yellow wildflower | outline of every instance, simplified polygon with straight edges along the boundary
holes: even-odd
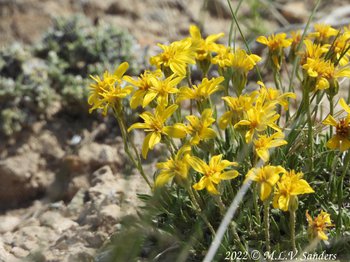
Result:
[[[241,95],[244,88],[245,88],[247,81],[247,76],[249,71],[253,69],[256,64],[261,58],[258,56],[253,54],[249,55],[247,54],[245,50],[241,49],[238,49],[231,53],[229,57],[230,58],[230,62],[229,66],[233,69],[232,82],[233,87],[237,95]]]
[[[205,109],[202,113],[200,119],[196,116],[192,115],[186,117],[186,118],[189,122],[189,124],[186,128],[186,132],[192,137],[190,141],[191,145],[196,145],[201,141],[207,139],[212,139],[216,137],[216,132],[211,128],[210,127],[215,121],[215,120],[212,116],[213,113],[211,109]]]
[[[92,106],[89,111],[90,113],[96,109],[102,109],[104,115],[106,115],[109,107],[115,110],[121,108],[121,99],[124,98],[132,92],[133,88],[129,87],[122,88],[122,78],[129,66],[126,61],[119,66],[113,74],[110,74],[107,70],[103,75],[102,79],[98,76],[90,76],[96,83],[90,84],[90,92],[88,100],[89,105],[93,105]]]
[[[205,39],[202,38],[200,31],[198,27],[194,25],[191,25],[189,30],[190,32],[192,44],[196,49],[196,59],[200,61],[206,59],[210,59],[212,53],[214,49],[216,44],[215,43],[218,39],[224,36],[224,33],[214,34],[216,35],[210,35]]]
[[[331,221],[330,216],[331,215],[326,212],[322,211],[321,212],[318,216],[313,219],[312,218],[309,214],[307,210],[306,213],[306,217],[309,225],[308,232],[309,235],[311,239],[317,238],[321,240],[328,240],[328,238],[325,232],[329,229],[328,228],[333,226]]]
[[[231,110],[226,112],[220,117],[219,122],[219,127],[222,129],[226,129],[226,128],[229,124],[234,125],[238,122],[243,119],[243,113],[247,111],[251,108],[252,108],[254,100],[255,92],[251,93],[253,94],[247,95],[241,95],[238,97],[233,97],[227,96],[222,98],[226,103],[230,109]]]
[[[330,125],[336,127],[336,134],[328,141],[326,145],[331,149],[339,149],[342,153],[350,148],[350,108],[347,104],[343,98],[341,98],[339,102],[342,107],[347,113],[347,117],[339,120],[339,122],[336,121],[333,117],[334,116],[328,115],[327,117],[322,123],[325,125]]]
[[[317,44],[313,43],[310,39],[305,39],[303,42],[305,46],[305,52],[303,55],[301,62],[301,64],[304,64],[307,60],[307,58],[311,58],[314,59],[320,58],[323,54],[327,53],[329,49],[329,45],[325,45]]]
[[[281,129],[274,122],[281,116],[275,112],[275,104],[271,104],[264,106],[257,104],[246,112],[246,118],[240,121],[234,125],[234,128],[237,128],[241,126],[245,126],[249,129],[246,133],[245,138],[247,143],[251,142],[255,132],[263,132],[269,127],[281,133]]]
[[[186,76],[186,72],[188,64],[195,64],[195,48],[192,47],[192,43],[190,39],[184,39],[184,40],[172,42],[169,46],[158,44],[158,46],[164,51],[157,55],[150,58],[150,63],[158,68],[165,70],[170,70],[177,75],[182,76]]]
[[[284,140],[284,134],[279,132],[277,132],[270,136],[262,135],[258,135],[258,138],[253,141],[257,155],[265,162],[267,162],[268,161],[270,156],[269,151],[270,148],[278,147],[287,144],[287,141]]]
[[[231,48],[224,45],[219,44],[215,46],[215,50],[214,50],[216,54],[212,57],[211,62],[213,64],[217,64],[219,67],[224,68],[230,66],[231,62],[230,60]]]
[[[299,31],[292,31],[290,32],[292,41],[292,46],[297,47],[298,44],[300,43],[302,35],[301,30],[297,30]]]
[[[273,201],[273,207],[278,208],[284,211],[296,211],[298,204],[298,197],[296,196],[303,194],[314,193],[314,190],[310,186],[306,180],[302,179],[304,173],[300,172],[296,173],[292,170],[283,174],[275,189]]]
[[[144,97],[152,86],[151,79],[154,78],[158,78],[162,77],[162,73],[160,69],[157,70],[153,72],[148,70],[147,70],[137,78],[139,79],[135,80],[132,77],[128,76],[124,76],[124,80],[130,83],[136,87],[138,88],[132,96],[130,100],[130,105],[132,109],[134,109],[139,106],[143,104],[143,101]]]
[[[332,85],[334,86],[338,78],[345,77],[350,77],[350,68],[346,67],[340,68],[335,66],[331,61],[327,60],[327,61],[321,58],[315,59],[308,58],[306,63],[301,67],[306,70],[308,75],[313,78],[315,78],[316,83],[315,84],[315,89],[319,90],[328,89]]]
[[[261,61],[261,57],[257,56],[258,55],[252,54],[248,55],[245,50],[241,49],[237,49],[239,50],[235,50],[232,54],[231,52],[229,57],[230,61],[230,65],[235,71],[237,70],[246,75],[249,71],[253,69],[257,62]]]
[[[291,39],[286,39],[287,35],[284,33],[280,33],[275,35],[274,34],[267,37],[263,36],[259,36],[256,41],[267,46],[269,49],[269,54],[272,61],[278,70],[280,67],[282,56],[283,49],[290,46],[291,45],[293,40]]]
[[[287,35],[284,33],[280,33],[275,35],[274,34],[267,37],[263,36],[259,36],[256,41],[267,46],[268,46],[269,50],[273,51],[278,50],[282,48],[285,48],[291,45],[292,41],[292,39],[286,39]]]
[[[179,90],[175,87],[182,81],[183,77],[184,76],[177,76],[174,74],[164,79],[159,79],[154,77],[150,78],[151,86],[146,93],[143,100],[142,106],[145,107],[150,103],[156,98],[157,98],[157,103],[158,105],[167,106],[169,102],[169,94],[174,94],[179,92]]]
[[[216,77],[218,78],[213,78],[209,80],[207,78],[203,78],[202,82],[198,85],[192,85],[192,88],[188,87],[181,87],[176,100],[177,103],[187,99],[190,99],[200,101],[204,99],[209,99],[210,95],[220,90],[221,88],[222,87],[218,85],[224,81],[224,77]]]
[[[164,162],[159,162],[156,166],[160,171],[155,181],[155,187],[160,187],[167,183],[170,180],[174,178],[176,182],[180,184],[186,181],[188,176],[189,166],[187,159],[190,157],[191,149],[189,145],[183,145],[178,151],[175,156],[171,158]]]
[[[335,36],[337,35],[339,31],[333,28],[329,25],[323,24],[315,24],[314,26],[315,32],[311,32],[308,36],[309,37],[314,38],[319,42],[324,42],[330,38],[330,37]]]
[[[260,85],[260,88],[259,92],[261,95],[261,96],[265,98],[265,102],[267,101],[268,103],[272,102],[272,103],[276,102],[276,103],[281,105],[286,110],[288,110],[288,107],[289,103],[287,99],[287,98],[291,98],[296,99],[296,94],[291,92],[289,92],[281,94],[282,93],[278,90],[273,88],[267,88],[264,84],[264,83],[260,81],[256,82]]]
[[[203,161],[197,157],[189,157],[188,162],[193,169],[199,173],[203,174],[203,176],[198,183],[194,184],[193,187],[196,190],[203,190],[205,187],[210,194],[219,194],[219,193],[216,187],[222,180],[228,180],[236,177],[240,174],[235,170],[223,171],[228,167],[233,166],[237,166],[237,162],[231,162],[227,160],[222,160],[222,155],[216,155],[211,158],[208,164]]]
[[[167,119],[177,110],[178,106],[176,105],[172,105],[166,108],[164,106],[158,105],[155,110],[155,113],[153,114],[149,112],[143,112],[140,116],[144,121],[144,123],[136,123],[129,127],[128,132],[134,129],[143,129],[148,133],[144,140],[142,148],[142,157],[146,158],[149,149],[153,149],[155,145],[161,141],[162,135],[164,135],[176,138],[183,138],[186,136],[185,127],[183,124],[178,123],[171,126],[166,126],[164,125]]]
[[[344,33],[338,36],[334,41],[332,45],[332,50],[333,48],[336,57],[335,58],[336,61],[340,59],[339,64],[342,66],[344,66],[348,64],[349,63],[350,49],[349,51],[350,43],[350,32],[344,32]]]
[[[245,182],[249,180],[252,180],[260,184],[260,198],[263,202],[264,201],[269,197],[275,184],[279,181],[281,173],[285,173],[286,171],[283,167],[279,166],[272,166],[268,165],[260,168],[253,168],[249,170],[246,176]]]

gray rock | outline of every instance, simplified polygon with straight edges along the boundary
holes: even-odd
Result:
[[[9,262],[19,262],[19,260],[8,251],[5,247],[4,243],[2,241],[0,237],[0,261]]]
[[[30,253],[29,251],[19,247],[16,246],[11,249],[11,253],[16,257],[19,258],[23,258],[29,255]]]
[[[224,0],[209,0],[207,3],[207,7],[208,11],[213,17],[230,19],[231,17],[231,15],[230,10],[226,1]]]
[[[5,216],[0,216],[0,233],[3,233],[11,231],[21,222],[21,219],[19,217],[10,215],[3,215]]]
[[[0,209],[2,209],[15,206],[23,201],[27,201],[34,198],[43,188],[42,186],[35,182],[35,177],[38,173],[38,169],[40,161],[40,155],[34,152],[27,152],[26,154],[22,154],[17,156],[10,157],[6,159],[0,161],[0,180],[2,181],[0,184]],[[20,194],[17,192],[21,192]]]
[[[68,218],[64,217],[59,213],[54,211],[47,211],[40,217],[40,221],[41,225],[50,227],[56,231],[60,234],[65,231],[67,230],[78,226],[78,223],[75,222]]]
[[[125,156],[121,153],[117,147],[113,147],[109,145],[96,143],[92,143],[86,144],[81,147],[78,153],[78,155],[83,166],[94,169],[98,168],[104,165],[109,165],[114,168],[117,169],[121,167],[125,164]]]

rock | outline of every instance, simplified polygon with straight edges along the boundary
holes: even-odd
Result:
[[[88,248],[83,245],[79,244],[73,246],[71,246],[68,251],[67,254],[68,254],[65,260],[62,261],[66,262],[75,261],[90,262],[94,261],[95,249],[92,248]]]
[[[106,165],[93,172],[91,180],[91,184],[93,187],[99,184],[105,184],[116,179],[111,168],[107,165]]]
[[[207,3],[207,9],[211,16],[219,18],[223,18],[230,19],[232,18],[227,2],[224,0],[208,0]]]
[[[48,227],[44,226],[27,226],[21,228],[17,231],[13,233],[12,240],[12,245],[17,245],[22,248],[27,249],[31,251],[35,247],[46,246],[51,243],[55,241],[58,237],[59,235],[52,229]]]
[[[307,9],[305,1],[290,1],[283,5],[281,10],[283,15],[288,21],[288,22],[295,23],[302,23],[306,22],[309,16],[309,12]]]
[[[117,205],[113,204],[109,204],[111,205],[104,206],[101,210],[100,213],[101,219],[116,224],[123,214],[121,211],[121,207]]]
[[[36,180],[36,174],[38,174],[38,169],[40,162],[40,155],[34,152],[27,152],[26,154],[10,157],[6,159],[0,161],[0,209],[3,209],[15,206],[20,203],[28,201],[35,198],[41,192],[43,192],[44,185],[38,184]],[[18,192],[22,192],[19,195]]]
[[[68,186],[67,193],[67,197],[68,199],[72,199],[78,191],[82,189],[82,190],[86,191],[89,188],[90,184],[87,175],[79,175],[81,176],[73,177]]]
[[[115,1],[110,5],[106,11],[107,14],[119,15],[122,16],[128,16],[132,18],[132,19],[136,19],[140,17],[140,14],[137,12],[138,8],[136,7],[135,6],[136,3],[131,4],[130,2],[122,1]]]
[[[92,202],[101,203],[103,200],[105,203],[117,200],[117,193],[120,192],[120,185],[117,180],[109,166],[104,166],[98,170],[93,173],[91,183],[93,186],[88,191],[88,195]]]
[[[112,146],[104,144],[99,144],[94,142],[92,143],[83,145],[79,151],[78,154],[82,165],[88,168],[94,170],[104,165],[109,165],[113,168],[118,168],[122,167],[125,163],[125,157],[116,146]]]
[[[64,249],[59,249],[55,246],[49,248],[40,253],[43,258],[43,261],[58,262],[71,262],[75,261],[84,262],[90,262],[94,261],[95,249],[85,247],[85,245],[80,243],[78,243],[74,244],[66,245]]]
[[[23,258],[29,255],[30,252],[27,250],[25,250],[22,248],[16,246],[12,248],[11,252],[15,257],[19,258]]]
[[[73,227],[77,227],[78,223],[75,222],[68,218],[63,217],[60,213],[53,211],[46,211],[40,218],[40,222],[42,226],[47,226],[55,230],[56,231],[60,234],[65,231]]]
[[[84,205],[85,201],[84,201],[86,196],[87,190],[81,188],[74,196],[70,202],[67,207],[67,213],[72,216],[75,216],[82,212],[83,208],[84,210]]]
[[[86,247],[96,248],[100,248],[104,242],[105,242],[108,237],[108,234],[105,233],[100,231],[95,232],[87,231],[83,231],[81,235],[81,236],[87,243]]]
[[[18,217],[10,215],[3,215],[5,216],[0,216],[0,233],[3,233],[11,231],[21,222],[21,219]]]
[[[19,260],[6,250],[5,246],[0,237],[0,261],[9,262],[19,262]]]
[[[51,132],[47,130],[43,130],[39,136],[40,137],[31,137],[31,138],[28,143],[31,145],[32,150],[34,150],[46,158],[50,157],[50,160],[57,160],[61,159],[64,155],[65,153],[61,147],[61,146],[56,136]]]

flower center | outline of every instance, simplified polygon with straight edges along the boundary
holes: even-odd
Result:
[[[346,119],[341,119],[337,125],[336,128],[336,134],[342,137],[347,138],[349,135],[350,127],[346,121],[344,120]]]

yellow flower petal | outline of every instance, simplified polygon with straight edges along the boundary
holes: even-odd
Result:
[[[337,124],[337,121],[330,115],[328,115],[326,119],[322,122],[324,125],[328,125],[335,126],[336,128]]]
[[[258,42],[262,44],[267,45],[268,43],[268,41],[266,37],[264,36],[260,36],[255,40]]]
[[[147,157],[148,152],[149,148],[149,141],[152,134],[153,133],[149,133],[145,138],[143,143],[142,150],[142,155],[145,160]]]
[[[196,190],[204,190],[202,189],[206,188],[208,181],[209,181],[208,178],[204,177],[202,177],[199,182],[193,185],[193,188]]]
[[[191,167],[195,170],[200,173],[205,174],[208,168],[207,164],[203,161],[197,157],[193,157],[195,156],[188,158],[188,162]]]
[[[161,187],[174,177],[174,173],[172,172],[163,172],[161,173],[160,173],[157,177],[155,181],[155,187]]]
[[[278,199],[278,208],[279,208],[284,211],[288,211],[289,205],[289,196],[280,196]]]
[[[152,132],[149,139],[149,149],[153,149],[155,145],[159,143],[161,139],[161,134],[157,132]]]
[[[129,67],[129,64],[127,62],[123,62],[116,70],[114,73],[114,75],[118,77],[118,78],[122,78],[122,77]]]
[[[184,138],[186,135],[185,126],[183,124],[179,123],[178,123],[171,126],[166,126],[163,128],[163,132],[169,136],[175,138]]]
[[[202,130],[201,135],[203,139],[212,139],[216,137],[217,135],[215,131],[213,129],[209,128],[206,128]]]
[[[153,91],[149,91],[144,97],[142,105],[142,107],[146,107],[149,103],[153,101],[158,94],[158,93]]]
[[[306,180],[302,179],[300,179],[295,186],[294,184],[293,186],[293,190],[291,193],[290,191],[290,195],[298,195],[302,194],[313,193],[315,192],[311,187]]]
[[[321,78],[317,81],[316,85],[316,89],[322,90],[327,89],[330,87],[329,81],[325,78]]]
[[[226,129],[229,123],[230,124],[231,122],[233,117],[233,113],[232,111],[228,111],[223,114],[219,120],[219,128],[222,129]]]
[[[347,139],[343,139],[340,145],[340,151],[342,152],[347,151],[350,147],[350,141]]]
[[[326,234],[324,233],[326,232],[321,231],[317,231],[317,235],[319,239],[324,240],[328,240],[328,238]]]
[[[270,185],[267,183],[261,183],[260,188],[260,198],[263,202],[264,201],[270,196],[272,189],[271,185]]]
[[[148,124],[144,123],[135,123],[129,127],[127,131],[129,132],[134,129],[143,129],[148,128]]]
[[[214,195],[218,195],[219,193],[216,188],[214,184],[209,180],[208,181],[206,188],[209,193]]]
[[[229,170],[231,171],[227,171],[221,174],[220,173],[220,177],[219,175],[220,179],[224,180],[228,180],[236,178],[239,174],[238,171],[234,170]]]
[[[269,159],[269,155],[270,157],[269,151],[266,149],[256,149],[256,152],[259,157],[265,162],[267,162]]]
[[[159,108],[158,108],[160,112],[161,117],[163,120],[167,119],[177,110],[178,106],[178,105],[173,104],[168,107],[163,111],[160,106]]]
[[[345,98],[341,98],[339,101],[339,103],[345,111],[349,114],[350,114],[350,108],[349,106],[344,99]]]
[[[341,148],[340,147],[340,140],[338,136],[336,135],[334,136],[329,140],[328,141],[326,144],[328,148],[333,149]]]

